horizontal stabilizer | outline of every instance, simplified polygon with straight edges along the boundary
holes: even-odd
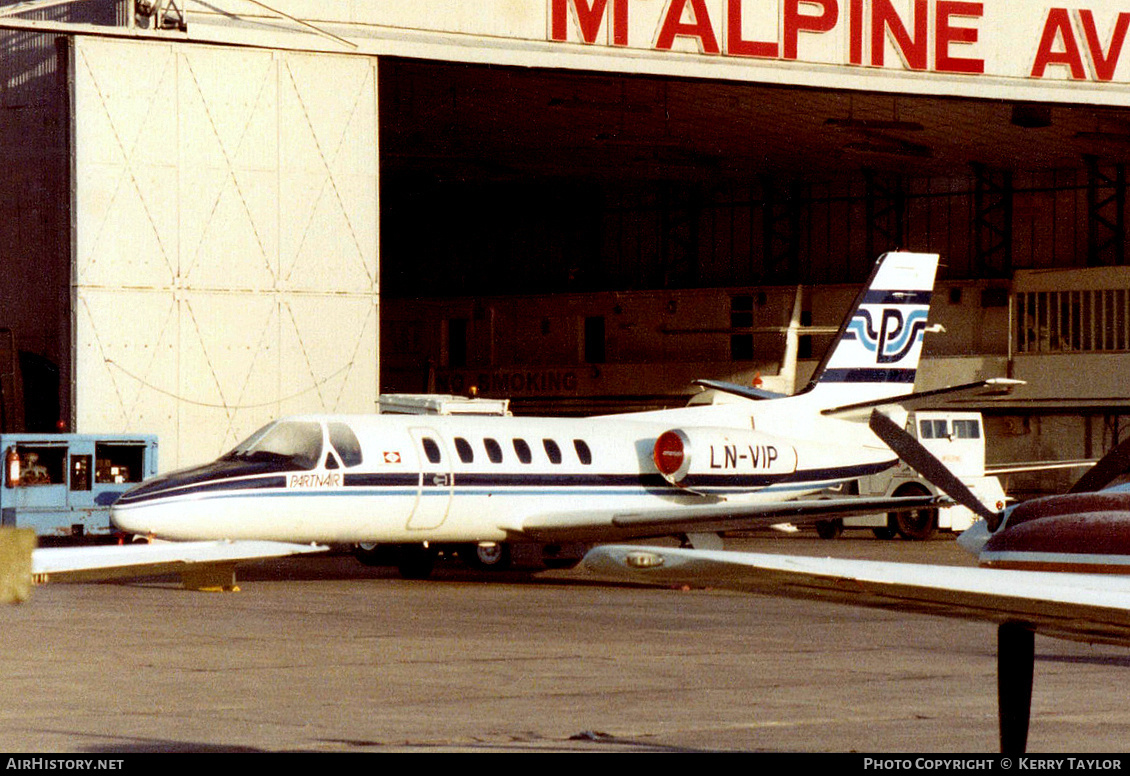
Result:
[[[723,381],[707,379],[696,379],[691,383],[706,388],[752,400],[768,400],[784,398],[786,394],[770,391]]]
[[[937,400],[943,398],[950,400],[966,397],[990,397],[1006,395],[1019,385],[1026,385],[1025,381],[1006,378],[992,378],[965,384],[912,393],[882,399],[860,402],[821,410],[823,415],[849,415],[853,413],[868,413],[872,409],[893,406],[899,406],[908,410],[937,406]]]

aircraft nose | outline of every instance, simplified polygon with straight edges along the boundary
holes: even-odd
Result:
[[[959,535],[956,542],[966,551],[977,557],[987,542],[991,535],[985,520],[979,520]]]
[[[120,531],[128,533],[138,533],[133,522],[126,518],[120,510],[111,507],[110,514],[110,521],[113,526]]]

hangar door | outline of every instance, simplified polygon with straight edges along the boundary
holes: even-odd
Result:
[[[378,232],[377,59],[373,58],[78,37],[72,49],[73,289],[74,427],[80,431],[157,432],[161,441],[160,469],[212,459],[274,416],[302,412],[373,412],[378,390]]]

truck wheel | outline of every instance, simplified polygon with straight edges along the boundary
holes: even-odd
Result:
[[[937,527],[937,513],[935,509],[920,509],[898,515],[898,533],[905,538],[911,540],[926,540],[933,536]]]
[[[892,513],[898,534],[909,540],[926,540],[933,536],[937,529],[937,508],[924,508],[906,512]],[[911,484],[897,490],[893,495],[898,496],[912,496],[929,495],[929,491],[923,485]]]
[[[842,519],[834,519],[832,520],[820,521],[816,523],[816,529],[818,536],[822,539],[836,539],[842,534],[843,528],[843,523]]]

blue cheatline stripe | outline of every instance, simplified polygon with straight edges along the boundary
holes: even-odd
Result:
[[[184,485],[171,485],[167,488],[156,491],[146,491],[132,495],[127,492],[116,501],[114,505],[121,506],[149,501],[154,499],[185,495],[194,495],[218,491],[239,490],[253,490],[283,488],[287,484],[285,475],[274,474],[269,476],[255,477],[236,477],[221,478]]]
[[[693,499],[700,493],[714,496],[737,495],[749,495],[753,493],[786,494],[795,491],[810,490],[817,486],[829,485],[842,480],[811,481],[778,484],[756,489],[697,488],[694,492],[668,485],[664,490],[641,488],[533,488],[511,487],[499,488],[471,487],[428,487],[422,490],[391,487],[364,487],[330,490],[290,490],[282,488],[268,491],[234,490],[220,490],[210,494],[215,498],[231,499],[238,498],[282,498],[286,497],[353,498],[358,496],[424,498],[466,497],[488,495],[516,497],[561,497],[566,498],[589,497],[637,496],[648,495]]]
[[[183,486],[170,485],[167,489],[142,493],[132,498],[119,500],[120,507],[167,498],[177,498],[203,495],[352,495],[362,490],[391,495],[423,493],[479,493],[491,489],[504,489],[508,492],[551,495],[607,494],[611,492],[669,494],[686,493],[684,489],[671,485],[658,474],[623,474],[589,473],[577,474],[462,472],[424,471],[424,488],[419,490],[419,472],[345,474],[343,489],[286,490],[286,478],[277,474],[260,477],[225,478]],[[883,471],[893,462],[806,470],[780,475],[754,474],[695,474],[687,485],[694,488],[722,492],[741,493],[751,490],[802,489],[817,483],[849,479]],[[432,477],[451,477],[450,481],[434,484]],[[261,493],[265,489],[274,490],[271,494]]]
[[[827,369],[820,378],[820,383],[831,382],[854,383],[891,383],[914,384],[917,369],[897,368],[843,368],[839,369]]]
[[[909,305],[929,305],[932,298],[932,290],[905,291],[895,290],[883,290],[873,289],[866,292],[860,304]]]

